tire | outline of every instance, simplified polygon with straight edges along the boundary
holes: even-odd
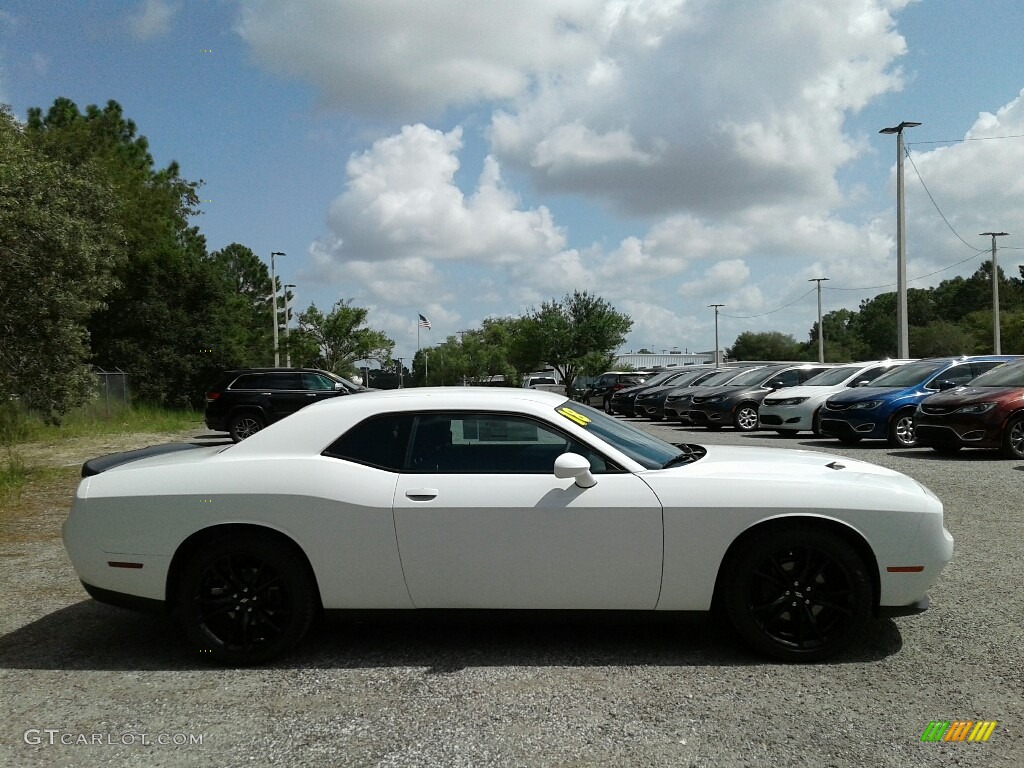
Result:
[[[1024,459],[1024,414],[1017,414],[1010,418],[1004,430],[1002,444],[1000,450],[1003,456],[1013,459]]]
[[[733,419],[733,425],[736,430],[743,432],[750,432],[755,431],[758,427],[758,410],[756,405],[752,403],[744,403],[737,407]]]
[[[890,422],[888,433],[888,444],[893,447],[900,448],[913,448],[917,446],[917,440],[914,433],[913,422],[913,410],[903,410],[894,415]]]
[[[757,652],[786,661],[819,661],[840,652],[861,631],[871,612],[872,588],[866,565],[854,548],[836,535],[812,529],[784,528],[752,539],[730,559],[731,568],[727,571],[724,596],[727,614],[740,637]]]
[[[307,563],[293,548],[265,537],[251,535],[222,540],[200,549],[184,566],[177,590],[176,616],[192,646],[202,657],[231,665],[246,666],[264,663],[286,652],[298,643],[308,632],[318,606],[317,588]]]
[[[820,407],[815,410],[812,416],[812,434],[816,437],[822,437],[826,436],[822,433],[820,425]]]
[[[232,416],[229,422],[229,432],[233,441],[239,442],[251,436],[262,429],[266,426],[265,421],[260,415],[252,411],[242,411]]]
[[[603,402],[603,409],[605,413],[614,417],[614,413],[611,408],[611,403],[609,398],[605,398]]]

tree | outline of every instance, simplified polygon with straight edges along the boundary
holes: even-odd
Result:
[[[136,136],[136,126],[113,100],[102,109],[92,104],[82,114],[71,100],[57,99],[45,116],[39,108],[30,109],[25,133],[43,153],[74,168],[90,165],[104,168],[129,257],[119,264],[115,274],[118,284],[103,306],[91,315],[88,326],[92,341],[93,361],[105,368],[120,368],[131,374],[133,392],[143,399],[174,405],[198,404],[212,370],[237,361],[228,311],[230,288],[207,258],[205,240],[195,227],[189,227],[189,217],[197,213],[199,183],[182,179],[177,163],[156,169],[145,136]]]
[[[110,184],[102,167],[89,161],[73,166],[61,159],[48,157],[35,146],[5,106],[0,108],[0,326],[0,396],[14,395],[49,421],[57,422],[63,413],[86,400],[95,384],[87,365],[89,346],[85,323],[90,314],[98,309],[114,284],[112,273],[125,257],[123,237]]]
[[[299,329],[291,335],[291,353],[293,361],[300,365],[322,368],[342,375],[351,374],[355,371],[355,361],[363,359],[376,359],[385,362],[390,361],[395,342],[382,332],[364,326],[368,313],[367,309],[353,306],[350,300],[339,300],[326,316],[313,304],[298,317]]]
[[[227,281],[230,291],[226,321],[231,330],[230,342],[238,365],[254,367],[270,366],[273,360],[272,287],[268,266],[250,248],[237,243],[233,243],[211,254],[209,260]],[[279,347],[285,350],[285,325],[293,314],[291,307],[292,295],[290,291],[283,291],[280,278],[276,277],[278,297],[279,331]],[[286,305],[289,317],[285,317]]]
[[[530,363],[529,368],[534,369],[544,362],[558,372],[565,384],[567,396],[571,396],[572,382],[593,359],[593,355],[608,355],[621,345],[632,326],[632,320],[627,316],[619,313],[606,301],[587,292],[577,291],[561,300],[543,303],[539,310],[534,310],[518,323],[511,344],[512,358],[519,361],[518,368],[524,363]]]
[[[798,360],[807,359],[807,347],[796,341],[792,336],[776,331],[767,332],[744,332],[739,335],[731,348],[727,349],[726,354],[729,358],[739,360]]]

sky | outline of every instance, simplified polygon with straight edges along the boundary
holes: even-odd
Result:
[[[990,254],[986,231],[999,231],[999,266],[1014,277],[1024,259],[1024,4],[1016,0],[393,0],[155,0],[75,2],[54,6],[34,0],[6,0],[0,8],[0,98],[23,120],[28,109],[67,96],[81,107],[116,100],[146,138],[158,166],[177,160],[184,178],[203,181],[198,225],[211,252],[238,241],[268,261],[273,250],[281,282],[293,284],[297,309],[347,300],[369,309],[369,324],[396,340],[395,355],[405,358],[494,316],[518,315],[579,289],[601,296],[635,322],[621,350],[713,350],[716,303],[722,348],[744,331],[780,331],[805,341],[818,315],[814,278],[822,278],[825,313],[896,288],[896,138],[878,131],[906,120],[923,123],[904,132],[908,286],[922,289],[975,271]],[[418,313],[430,320],[431,330],[417,330]]]

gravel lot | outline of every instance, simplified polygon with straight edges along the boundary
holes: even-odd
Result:
[[[80,461],[88,456],[202,433],[27,448],[31,461],[66,467],[25,492],[20,505],[0,518],[0,695],[7,714],[0,730],[0,766],[737,766],[1024,766],[1024,594],[1024,506],[1021,493],[1024,465],[981,452],[963,452],[954,458],[869,444],[850,447],[826,441],[639,424],[673,441],[807,448],[870,460],[909,474],[932,488],[946,504],[946,524],[956,539],[956,557],[932,592],[932,609],[924,615],[874,623],[856,646],[833,664],[796,666],[765,663],[714,632],[706,621],[591,619],[355,622],[321,629],[284,663],[261,669],[222,670],[184,653],[170,624],[92,602],[77,583],[59,539]],[[999,721],[988,743],[920,743],[929,720],[968,720]]]

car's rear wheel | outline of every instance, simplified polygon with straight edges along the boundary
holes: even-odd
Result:
[[[298,643],[308,631],[318,605],[315,582],[306,562],[293,548],[265,537],[244,536],[218,541],[201,549],[185,564],[177,590],[176,613],[190,642],[202,657],[237,665],[251,665],[266,662],[280,655]]]
[[[235,442],[239,442],[249,437],[264,428],[265,424],[264,420],[256,413],[249,411],[244,411],[233,415],[229,423],[229,432],[232,438]]]
[[[1017,414],[1010,419],[1005,427],[1001,449],[1002,454],[1008,458],[1024,459],[1024,414]]]
[[[758,410],[756,405],[750,403],[746,403],[741,405],[736,409],[733,420],[733,425],[738,431],[748,432],[756,430],[758,426]]]
[[[912,448],[917,446],[917,439],[914,431],[913,418],[913,411],[908,409],[897,413],[892,419],[889,426],[888,439],[888,445],[899,448]]]
[[[724,593],[726,611],[737,631],[746,643],[759,652],[787,661],[817,661],[832,655],[842,649],[854,638],[870,615],[872,590],[865,563],[855,549],[841,538],[823,531],[785,528],[751,540],[733,558]]]

